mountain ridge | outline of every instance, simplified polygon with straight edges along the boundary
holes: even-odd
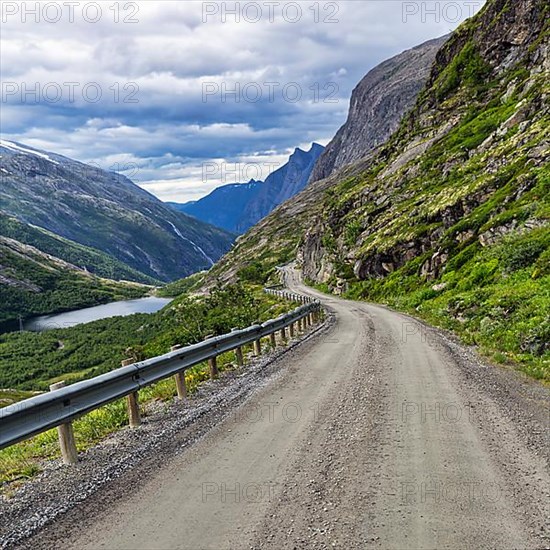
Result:
[[[84,245],[101,250],[148,276],[165,281],[176,279],[211,266],[231,245],[234,236],[175,211],[122,175],[102,170],[56,154],[43,151],[18,143],[3,140],[0,144],[0,174],[2,181],[0,211],[29,224],[44,228],[60,236]]]
[[[218,187],[201,199],[183,204],[173,203],[167,203],[172,207],[213,225],[234,233],[243,233],[270,212],[277,206],[300,191],[306,186],[317,159],[325,148],[314,142],[308,152],[297,147],[284,165],[270,174],[264,182],[251,180],[247,183],[228,184]]]

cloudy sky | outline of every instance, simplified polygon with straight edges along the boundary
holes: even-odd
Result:
[[[325,145],[345,120],[352,89],[374,65],[404,50],[453,30],[462,21],[482,7],[484,1],[412,2],[385,0],[242,2],[163,1],[147,2],[61,2],[1,2],[1,80],[0,129],[3,137],[125,173],[137,183],[164,200],[186,201],[198,198],[220,184],[263,177],[281,163],[295,147],[308,148],[314,140]]]

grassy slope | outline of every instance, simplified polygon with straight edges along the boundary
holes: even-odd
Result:
[[[34,248],[11,239],[0,237],[0,274],[2,281],[0,288],[0,323],[16,320],[19,314],[26,317],[75,309],[123,299],[141,297],[150,291],[150,287],[132,283],[122,283],[100,278],[79,270],[74,266],[54,257],[45,254]]]
[[[11,238],[34,247],[45,253],[56,257],[82,268],[86,268],[89,272],[101,277],[119,281],[124,280],[133,281],[148,284],[160,284],[158,281],[130,267],[113,257],[103,252],[66,239],[44,229],[26,224],[14,218],[0,212],[0,235]]]
[[[210,296],[197,297],[181,296],[157,314],[140,314],[101,320],[65,329],[53,330],[42,333],[11,333],[0,335],[0,388],[11,388],[25,390],[46,390],[50,384],[62,379],[72,382],[104,373],[120,366],[121,361],[135,353],[141,359],[166,353],[176,342],[183,345],[202,341],[206,335],[227,333],[234,327],[246,327],[258,320],[266,320],[278,315],[289,307],[257,290],[231,286],[223,290],[214,290]]]

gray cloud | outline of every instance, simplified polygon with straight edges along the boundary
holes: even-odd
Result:
[[[217,185],[216,181],[202,181],[202,164],[215,159],[220,162],[242,163],[259,154],[259,158],[281,161],[296,145],[328,141],[345,119],[350,92],[366,72],[384,59],[455,28],[474,8],[479,9],[483,2],[399,2],[358,0],[334,2],[299,2],[303,14],[294,24],[283,18],[283,8],[292,14],[292,2],[281,1],[272,23],[264,2],[140,2],[100,3],[102,14],[95,24],[86,21],[81,12],[87,1],[76,8],[73,23],[65,10],[60,20],[50,24],[42,13],[37,23],[31,14],[24,23],[21,13],[6,12],[7,1],[2,4],[2,49],[0,54],[2,83],[1,126],[3,136],[109,168],[123,169],[141,185],[164,199],[187,200],[202,195]],[[223,7],[229,8],[252,3],[263,9],[261,21],[249,22],[256,15],[253,8],[237,22],[231,14],[222,22]],[[229,93],[223,101],[222,87],[233,90],[240,85],[239,101]],[[427,12],[439,4],[439,21]],[[204,10],[219,10],[204,22]],[[296,89],[301,91],[300,101],[294,101]],[[41,2],[47,4],[63,6],[63,2]]]

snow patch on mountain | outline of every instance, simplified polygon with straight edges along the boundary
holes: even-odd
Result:
[[[0,139],[0,146],[5,148],[16,152],[40,157],[54,164],[59,164],[59,163],[46,154],[42,152],[33,149],[29,149],[22,146],[16,143],[12,142],[2,139]]]

